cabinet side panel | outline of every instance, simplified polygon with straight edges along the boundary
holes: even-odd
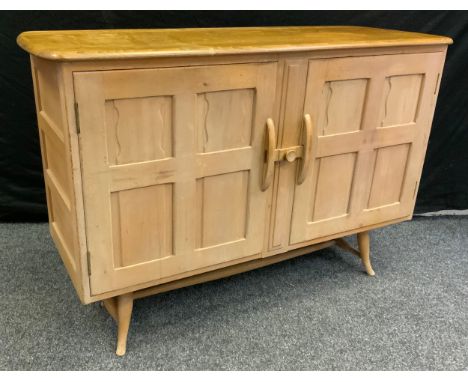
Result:
[[[60,64],[42,60],[32,57],[31,62],[39,130],[43,168],[47,200],[50,232],[56,246],[81,300],[83,300],[83,294],[81,282],[81,270],[79,258],[79,249],[77,232],[75,199],[73,193],[73,185],[70,148],[63,92],[61,81],[61,69]]]

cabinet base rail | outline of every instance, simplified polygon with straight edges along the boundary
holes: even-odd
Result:
[[[359,250],[357,250],[348,243],[344,238],[340,238],[301,248],[266,258],[262,258],[193,276],[121,295],[103,300],[102,305],[116,322],[118,326],[118,334],[116,355],[123,356],[126,352],[126,346],[128,333],[130,325],[134,300],[169,291],[215,280],[256,269],[313,252],[335,245],[360,257],[367,274],[371,276],[375,275],[370,262],[370,248],[369,231],[357,233],[358,245]]]

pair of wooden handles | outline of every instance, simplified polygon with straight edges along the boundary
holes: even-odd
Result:
[[[286,160],[290,163],[300,158],[299,169],[297,179],[297,184],[302,184],[306,177],[310,167],[312,152],[312,144],[313,132],[311,116],[309,114],[305,114],[303,118],[302,139],[302,146],[296,146],[289,149],[276,149],[276,135],[274,123],[272,119],[268,118],[266,123],[265,148],[265,164],[263,178],[262,190],[266,190],[271,185],[274,169],[274,162],[278,160]]]

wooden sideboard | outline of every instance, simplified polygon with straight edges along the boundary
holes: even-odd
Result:
[[[82,303],[101,301],[118,323],[117,354],[124,355],[134,299],[246,271],[336,244],[361,257],[366,273],[373,275],[369,254],[369,230],[411,218],[419,183],[446,52],[450,38],[416,33],[357,27],[277,27],[269,28],[61,31],[24,32],[18,38],[19,45],[31,54],[31,60],[51,234]],[[359,250],[354,249],[342,238],[352,234],[358,235]]]

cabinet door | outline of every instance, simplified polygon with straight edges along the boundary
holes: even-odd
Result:
[[[312,160],[305,182],[295,188],[290,242],[297,243],[361,227],[412,215],[417,188],[426,148],[436,95],[437,82],[444,58],[444,53],[429,53],[313,60],[309,62],[304,114],[310,114],[313,126]]]
[[[96,294],[147,282],[242,258],[254,257],[261,254],[267,205],[267,193],[261,191],[263,155],[263,137],[265,121],[272,116],[276,85],[276,63],[256,64],[246,64],[175,68],[106,71],[74,73],[76,100],[78,104],[87,244],[89,250],[91,293]]]

